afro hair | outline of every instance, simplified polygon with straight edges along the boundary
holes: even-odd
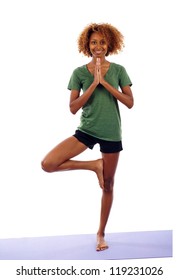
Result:
[[[78,48],[79,52],[84,54],[84,55],[89,57],[92,56],[89,47],[89,43],[90,37],[93,32],[97,32],[101,33],[104,37],[108,44],[108,50],[106,56],[114,54],[118,54],[118,52],[120,52],[124,46],[123,40],[124,38],[120,31],[116,28],[110,24],[106,23],[97,24],[95,23],[91,23],[85,27],[79,36],[78,41]]]

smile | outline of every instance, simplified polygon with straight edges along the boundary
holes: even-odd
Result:
[[[95,54],[99,55],[103,53],[103,51],[94,51]]]

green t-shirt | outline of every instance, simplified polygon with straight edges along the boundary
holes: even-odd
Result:
[[[77,128],[81,131],[98,138],[109,141],[120,141],[122,137],[121,132],[121,121],[119,108],[117,99],[110,93],[101,85],[99,84],[96,88],[91,96],[82,109],[81,120],[80,124]],[[73,72],[68,85],[68,90],[81,90],[81,89],[85,92],[94,80],[94,76],[90,73],[86,65],[76,68]],[[110,67],[104,77],[107,82],[117,89],[127,85],[132,85],[131,81],[124,67],[118,64],[114,63],[110,63]]]

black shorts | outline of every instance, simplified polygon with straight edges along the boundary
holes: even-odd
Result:
[[[73,136],[75,137],[81,142],[88,147],[88,148],[93,149],[94,145],[98,143],[100,146],[100,151],[103,153],[115,153],[119,152],[123,150],[122,143],[122,141],[110,141],[102,140],[98,138],[94,137],[79,130],[76,130],[74,135]]]

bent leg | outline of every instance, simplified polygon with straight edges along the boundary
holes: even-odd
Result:
[[[94,171],[97,175],[99,182],[100,186],[103,187],[103,163],[102,159],[95,160],[91,161],[84,161],[72,160],[70,159],[78,155],[87,149],[87,146],[82,143],[73,136],[71,136],[59,144],[46,155],[42,162],[42,169],[47,172],[65,171],[70,170],[74,170],[81,169]]]
[[[101,203],[101,204],[100,225],[97,234],[97,246],[96,250],[98,251],[103,250],[108,248],[108,247],[104,239],[105,231],[105,229],[109,216],[113,200],[113,189],[115,172],[117,167],[119,157],[119,153],[111,153],[109,154],[103,154],[103,158],[104,174],[103,172],[104,180],[104,186]]]
[[[87,149],[87,148],[84,144],[80,142],[73,136],[71,136],[59,144],[48,153],[45,157],[42,162],[42,169],[45,171],[49,172],[53,172],[62,170],[64,169],[65,171],[65,168],[61,169],[61,165],[70,159],[78,155]],[[66,167],[66,171],[68,168],[69,167]]]

